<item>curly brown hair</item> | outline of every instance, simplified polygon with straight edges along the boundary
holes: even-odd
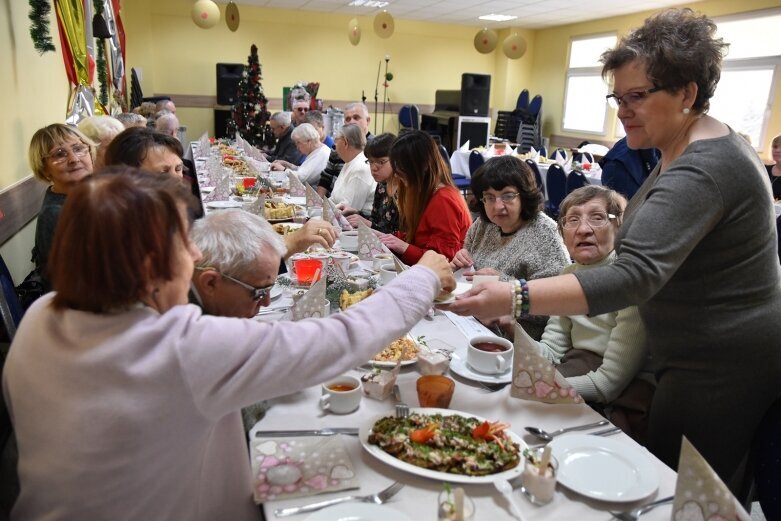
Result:
[[[717,26],[712,20],[687,8],[665,10],[645,20],[643,25],[622,38],[616,47],[605,52],[601,56],[603,78],[607,78],[611,72],[635,60],[642,60],[646,65],[648,77],[654,85],[668,91],[677,92],[693,81],[698,85],[698,92],[691,110],[703,114],[709,110],[709,100],[713,96],[720,78],[722,59],[729,45],[720,38],[715,37]]]

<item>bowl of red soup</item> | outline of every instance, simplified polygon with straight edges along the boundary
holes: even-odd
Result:
[[[513,345],[510,341],[498,336],[476,336],[471,339],[467,352],[467,364],[475,371],[486,374],[501,374],[506,372],[512,368]]]

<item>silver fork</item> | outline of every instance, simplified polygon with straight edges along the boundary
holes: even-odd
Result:
[[[396,418],[404,418],[408,417],[410,413],[409,406],[401,400],[401,395],[399,386],[396,384],[393,388],[393,393],[395,398],[398,403],[395,406],[395,412]]]
[[[659,506],[673,502],[674,498],[672,495],[641,506],[626,512],[610,512],[613,518],[623,521],[637,521],[642,515]]]
[[[313,503],[301,506],[277,509],[274,512],[277,517],[285,517],[297,514],[315,511],[330,506],[346,502],[362,502],[367,503],[382,504],[386,502],[403,488],[404,484],[399,482],[395,482],[385,489],[375,494],[360,496],[351,495]]]

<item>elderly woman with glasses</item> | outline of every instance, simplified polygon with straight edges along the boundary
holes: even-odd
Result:
[[[340,158],[344,161],[344,165],[335,183],[330,199],[340,210],[350,207],[365,215],[369,215],[372,210],[376,182],[373,178],[370,169],[363,151],[366,144],[366,137],[363,131],[358,125],[350,124],[342,127],[337,133],[335,140],[336,151]]]
[[[186,304],[194,268],[202,254],[189,237],[190,225],[186,208],[193,198],[185,186],[175,177],[129,169],[92,177],[75,188],[63,208],[61,224],[52,251],[52,278],[56,291],[43,296],[28,311],[16,335],[3,372],[3,390],[18,441],[20,492],[11,519],[110,519],[257,520],[262,517],[252,499],[252,477],[239,409],[258,401],[292,393],[336,377],[368,359],[423,318],[440,289],[452,290],[455,285],[447,260],[433,252],[375,294],[336,317],[272,323],[204,315],[198,307]],[[281,238],[270,237],[272,245],[262,250],[271,267],[279,264]],[[252,281],[266,287],[271,281]]]
[[[528,166],[522,161],[512,156],[497,156],[486,161],[474,174],[471,181],[471,190],[480,203],[478,207],[479,217],[468,230],[463,248],[456,253],[451,263],[454,269],[472,268],[464,274],[470,281],[473,275],[499,275],[504,281],[515,278],[534,279],[556,275],[569,263],[569,257],[557,229],[555,222],[541,211],[542,195]],[[532,338],[539,340],[547,321],[546,315],[523,318],[519,323]]]
[[[781,391],[781,276],[778,265],[775,218],[767,173],[753,148],[729,127],[706,113],[718,83],[726,44],[716,36],[716,23],[688,9],[669,9],[655,15],[602,55],[603,74],[612,76],[614,84],[610,99],[616,103],[631,149],[658,148],[661,160],[628,205],[616,241],[617,260],[612,264],[547,279],[482,285],[451,306],[451,311],[484,317],[503,315],[513,308],[516,314],[597,315],[635,305],[640,309],[654,363],[657,387],[649,415],[648,448],[671,468],[677,466],[682,436],[686,436],[734,492],[744,488],[742,467],[758,425]]]
[[[95,144],[75,127],[56,123],[37,130],[31,139],[29,150],[29,163],[35,177],[49,185],[44,196],[37,220],[35,234],[35,244],[32,254],[32,259],[46,291],[50,288],[47,266],[55,229],[59,219],[60,212],[71,189],[83,179],[93,173],[95,152]]]
[[[291,136],[298,150],[305,158],[300,166],[282,159],[274,160],[270,166],[271,170],[283,170],[287,169],[293,171],[303,183],[308,183],[316,187],[320,178],[321,173],[327,165],[331,150],[321,141],[319,132],[310,123],[302,123],[293,129]]]
[[[645,332],[636,306],[597,315],[552,316],[548,322],[541,339],[536,345],[547,358],[557,364],[558,370],[587,402],[605,414],[616,425],[642,443],[655,382],[650,372],[639,373],[648,362]],[[565,198],[560,207],[559,229],[567,249],[574,262],[563,269],[562,273],[574,273],[612,264],[615,260],[614,239],[621,223],[626,200],[615,191],[599,186],[590,185],[573,191]]]

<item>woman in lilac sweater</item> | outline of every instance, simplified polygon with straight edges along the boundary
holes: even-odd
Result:
[[[12,519],[39,520],[133,519],[242,520],[259,519],[259,509],[252,503],[251,476],[239,409],[260,400],[291,393],[333,377],[366,360],[421,319],[442,287],[455,287],[446,259],[433,253],[370,299],[330,318],[277,323],[207,316],[186,301],[193,267],[201,252],[188,238],[187,191],[176,178],[130,171],[98,176],[74,188],[65,204],[52,253],[54,292],[42,297],[28,312],[17,333],[4,370],[3,388],[18,440],[21,493],[12,512]]]

